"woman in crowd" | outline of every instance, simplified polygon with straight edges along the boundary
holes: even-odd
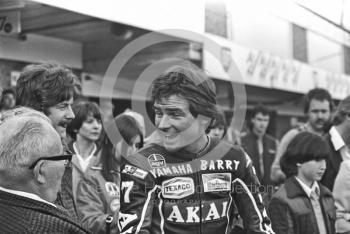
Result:
[[[139,126],[133,117],[125,114],[121,114],[115,118],[113,122],[108,125],[107,128],[112,125],[116,125],[120,134],[120,139],[111,139],[104,133],[101,143],[101,159],[99,163],[92,168],[91,173],[84,178],[78,186],[77,197],[77,208],[80,219],[83,225],[94,233],[118,233],[117,221],[118,221],[119,204],[120,162],[122,156],[126,156],[134,153],[143,146],[143,135]]]
[[[331,234],[335,233],[335,213],[334,200],[330,191],[324,186],[319,183],[326,169],[326,158],[329,157],[329,149],[327,143],[319,136],[309,132],[303,132],[296,135],[288,146],[286,151],[280,160],[281,168],[287,177],[287,179],[281,187],[273,196],[269,205],[269,216],[272,223],[272,227],[276,234],[284,234],[288,233],[299,234],[319,233],[327,234]]]
[[[216,119],[215,119],[213,124],[210,130],[209,134],[211,137],[215,137],[219,139],[223,139],[225,137],[227,130],[227,126],[224,114],[223,112],[219,112],[216,116]]]
[[[83,178],[85,174],[88,174],[92,166],[96,164],[99,160],[98,141],[100,137],[102,129],[102,125],[100,112],[97,104],[92,102],[84,101],[80,101],[73,104],[72,108],[74,113],[75,117],[68,125],[67,129],[67,133],[74,139],[69,145],[70,150],[72,151],[74,155],[72,159],[73,172],[72,173],[72,189],[74,198],[76,201],[76,192],[79,181]]]

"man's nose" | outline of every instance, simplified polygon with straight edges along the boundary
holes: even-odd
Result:
[[[158,127],[160,129],[166,129],[170,127],[171,126],[170,124],[170,120],[168,116],[167,115],[163,115],[159,122]]]
[[[65,117],[68,119],[74,119],[75,117],[74,113],[70,104],[67,109]]]
[[[101,125],[99,121],[98,120],[94,120],[93,123],[93,127],[96,129],[98,129],[100,126]]]

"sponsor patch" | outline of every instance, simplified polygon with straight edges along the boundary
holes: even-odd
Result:
[[[126,225],[127,225],[131,222],[137,219],[138,218],[137,214],[127,214],[120,212],[119,213],[119,217],[118,222],[120,230],[124,229]]]
[[[202,174],[202,177],[204,192],[216,192],[227,191],[231,191],[231,173],[214,173],[210,174]]]
[[[126,164],[122,172],[123,173],[127,174],[143,179],[147,176],[148,172],[145,171],[136,167]]]
[[[175,199],[180,199],[188,196],[192,194],[194,194],[195,188],[194,183],[192,178],[188,177],[176,177],[162,182],[162,193],[164,198]]]
[[[148,161],[151,167],[154,168],[162,168],[166,166],[166,164],[165,160],[163,156],[159,154],[150,154],[152,155],[148,156]]]
[[[119,197],[120,195],[118,186],[114,183],[110,182],[106,182],[105,184],[105,188],[107,193],[110,197],[115,197],[115,196]]]

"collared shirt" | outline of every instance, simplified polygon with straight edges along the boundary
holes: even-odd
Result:
[[[333,145],[335,150],[340,152],[341,155],[343,160],[349,160],[350,158],[350,154],[346,145],[342,137],[336,128],[334,126],[330,129],[329,133],[331,137],[331,141]]]
[[[9,193],[14,194],[19,196],[24,197],[41,202],[51,205],[55,207],[56,207],[56,205],[41,198],[38,195],[31,193],[15,190],[8,189],[1,187],[0,186],[0,190]]]
[[[319,186],[317,182],[315,180],[313,183],[311,187],[311,188],[308,186],[297,177],[295,177],[296,179],[299,183],[309,198],[311,197],[311,196],[312,191],[316,191],[316,193],[318,193],[319,196]]]
[[[89,164],[95,153],[96,149],[97,149],[96,144],[93,144],[93,149],[90,154],[89,156],[84,159],[79,153],[76,147],[76,142],[73,143],[73,149],[74,147],[75,154],[81,167],[84,172],[85,172]]]

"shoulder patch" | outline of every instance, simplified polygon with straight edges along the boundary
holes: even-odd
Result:
[[[141,179],[145,179],[145,178],[147,175],[149,173],[141,169],[131,165],[126,164],[123,170],[122,169],[122,173],[131,175],[137,177]]]
[[[161,168],[166,167],[166,162],[163,156],[159,154],[152,154],[148,156],[148,160],[149,164],[151,167],[152,168]]]

